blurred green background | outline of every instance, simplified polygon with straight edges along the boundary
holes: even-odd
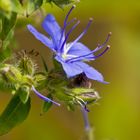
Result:
[[[133,0],[134,1],[126,0],[119,0],[115,1],[109,0],[82,0],[77,4],[77,8],[73,12],[69,18],[76,17],[81,20],[81,23],[71,36],[70,40],[74,39],[84,28],[88,21],[89,17],[93,17],[94,21],[87,34],[80,40],[90,48],[93,49],[100,43],[104,42],[108,32],[112,31],[112,37],[108,43],[111,45],[110,51],[100,58],[90,63],[104,75],[106,81],[111,83],[107,85],[95,82],[93,84],[95,88],[100,94],[101,98],[96,105],[90,107],[89,117],[94,129],[94,133],[96,140],[140,140],[140,100],[139,88],[140,86],[140,75],[139,71],[140,67],[140,2]],[[32,109],[26,121],[14,129],[6,135],[0,137],[0,140],[81,140],[84,135],[84,127],[82,117],[79,108],[74,112],[70,112],[64,107],[54,107],[41,117],[40,114],[42,103],[40,99],[33,95],[32,96]],[[28,50],[34,49],[44,56],[49,66],[51,67],[51,54],[49,49],[45,47],[30,34],[25,27],[23,28],[17,28],[15,35],[19,46]],[[64,17],[70,7],[65,7],[64,11],[55,6],[47,5],[45,8],[47,12],[52,13],[56,16],[58,22],[62,25]],[[11,96],[4,94],[0,94],[0,113],[7,103]],[[37,27],[40,31],[45,32],[40,27],[40,22],[44,19],[40,16],[40,12],[36,18]],[[41,62],[38,56],[38,62]]]

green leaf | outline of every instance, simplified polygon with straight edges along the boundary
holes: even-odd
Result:
[[[0,8],[3,13],[5,12],[5,14],[9,12],[10,14],[10,12],[23,13],[23,9],[21,4],[19,0],[0,0]]]
[[[26,103],[27,104],[23,104],[20,99],[19,96],[14,96],[11,100],[6,108],[0,117],[0,136],[5,134],[7,133],[13,128],[22,122],[26,119],[29,113],[30,107],[30,97],[28,100]]]
[[[63,8],[64,6],[69,4],[73,2],[73,0],[46,0],[47,2],[52,3],[52,2],[58,6],[58,7]]]
[[[0,0],[0,10],[2,11],[9,12],[11,9],[11,4],[10,0]]]
[[[20,2],[20,0],[11,0],[13,1],[10,0],[11,4],[11,8],[12,10],[10,11],[15,12],[19,14],[23,14],[24,12],[24,10]]]
[[[0,47],[5,48],[8,46],[10,42],[13,37],[14,33],[14,27],[16,23],[16,19],[17,15],[16,13],[12,12],[10,18],[8,18],[4,16],[2,16],[1,21],[1,29],[0,36],[0,40],[1,44],[0,42]]]
[[[12,28],[4,40],[1,40],[1,46],[0,47],[2,47],[2,49],[6,50],[7,46],[11,43],[14,43],[12,42],[11,42],[13,38],[14,34],[14,30]]]
[[[0,63],[1,63],[8,59],[11,55],[11,49],[7,47],[8,48],[2,48],[4,47],[0,48]]]
[[[1,26],[2,29],[0,35],[0,37],[2,41],[5,40],[10,33],[13,28],[14,28],[16,21],[17,14],[14,12],[12,12],[10,17],[8,20],[8,18],[4,16],[1,18],[2,22],[2,26],[1,24],[2,28]]]
[[[44,102],[42,110],[44,114],[46,112],[51,108],[52,105],[52,102]],[[50,95],[49,93],[48,98],[52,99],[51,93]]]
[[[43,2],[43,0],[28,0],[27,7],[27,11],[26,16],[29,16],[31,14],[41,6]]]

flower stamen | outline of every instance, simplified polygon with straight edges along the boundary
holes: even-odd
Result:
[[[112,34],[112,32],[109,32],[105,41],[102,45],[98,45],[97,48],[96,48],[92,51],[93,53],[101,49],[106,45],[110,38]]]
[[[110,45],[107,45],[107,46],[104,51],[99,54],[99,55],[93,57],[91,58],[95,59],[103,55],[110,47]]]
[[[66,35],[65,39],[62,44],[60,48],[60,51],[63,51],[64,46],[70,34],[76,27],[80,22],[81,21],[77,21],[77,22],[69,31]]]
[[[90,18],[88,23],[86,27],[82,33],[71,43],[71,47],[72,46],[82,38],[85,33],[86,33],[91,24],[93,20],[93,18]]]
[[[77,5],[73,5],[66,16],[66,17],[64,21],[64,27],[65,27],[69,16],[73,10],[76,6]]]
[[[67,23],[66,26],[70,25],[72,23],[78,19],[76,17],[74,18]]]
[[[75,18],[69,22],[67,23],[68,18],[71,13],[76,6],[74,5],[73,5],[67,14],[64,21],[64,25],[63,26],[61,35],[59,45],[61,46],[61,44],[63,36],[65,29],[68,25],[76,20],[76,18]],[[59,48],[61,49],[61,47]]]
[[[110,47],[110,45],[107,45],[107,46],[104,51],[99,54],[99,55],[91,57],[89,55],[93,54],[93,50],[92,52],[85,55],[84,55],[77,57],[72,58],[66,61],[67,62],[73,62],[77,61],[82,60],[82,58],[88,57],[89,60],[89,58],[92,59],[96,59],[104,54]]]

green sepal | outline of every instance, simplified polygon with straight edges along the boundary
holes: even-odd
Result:
[[[70,101],[67,103],[67,107],[68,111],[75,111],[75,106],[74,102]]]
[[[48,67],[43,57],[41,57],[44,68],[47,73],[48,71]]]
[[[0,136],[1,136],[7,133],[16,126],[24,121],[27,117],[29,113],[30,107],[30,97],[28,100],[25,104],[23,103],[22,102],[19,97],[19,95],[18,97],[17,95],[13,97],[9,103],[6,108],[3,112],[0,117]]]
[[[92,89],[88,88],[85,88],[79,87],[77,88],[72,88],[71,91],[76,95],[80,95],[84,93],[91,93],[95,91],[95,90],[91,88]]]
[[[27,86],[21,86],[16,92],[16,94],[18,94],[20,98],[20,99],[24,104],[28,101],[30,93],[30,88]]]
[[[59,87],[55,89],[54,92],[54,96],[58,99],[65,102],[68,102],[73,100],[73,96],[72,96],[68,93],[66,92],[65,88],[61,87]]]
[[[72,94],[73,93],[76,98],[80,98],[81,99],[88,104],[90,103],[94,103],[93,102],[98,100],[100,98],[98,94],[94,89],[84,88],[75,88],[71,89]]]
[[[7,82],[2,80],[0,75],[0,90],[4,92],[8,92],[12,93],[13,90],[16,90],[16,85],[11,83],[7,83]]]
[[[43,89],[47,87],[47,83],[48,83],[47,79],[47,75],[45,72],[45,74],[41,72],[37,73],[34,75],[34,82],[35,86],[39,91],[39,89]]]
[[[50,92],[58,99],[65,102],[70,101],[72,98],[69,94],[66,89],[67,89],[67,80],[65,76],[63,74],[61,70],[60,71],[56,69],[52,70],[49,74],[48,77],[47,81],[48,80],[47,88],[49,92]]]
[[[45,113],[52,107],[52,102],[44,102],[43,105],[42,112]],[[52,97],[50,93],[47,97],[51,99],[52,99]]]

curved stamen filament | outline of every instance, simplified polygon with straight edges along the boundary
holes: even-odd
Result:
[[[92,50],[90,54],[89,52],[88,54],[77,57],[69,59],[69,60],[66,61],[69,62],[73,62],[74,60],[74,62],[77,61],[78,61],[85,58],[86,57],[92,54],[93,54]],[[91,57],[89,57],[87,58],[94,59],[95,59],[103,55],[110,47],[108,44],[104,51],[99,54],[99,55]]]
[[[107,46],[103,52],[98,55],[93,57],[95,59],[103,55],[110,47],[108,44]]]
[[[59,46],[63,45],[60,43],[62,43],[62,39],[64,35],[65,28],[69,25],[75,21],[76,21],[76,18],[74,18],[68,22],[62,29],[62,31],[61,36],[59,42]]]
[[[77,6],[73,5],[66,16],[64,22],[64,27],[66,25],[68,18],[73,9]]]
[[[37,91],[33,85],[32,88],[32,89],[37,96],[45,101],[54,103],[55,105],[60,106],[60,104],[56,102],[45,96],[44,96]]]
[[[77,20],[77,18],[73,18],[73,19],[69,21],[66,25],[67,26],[71,24],[72,23]]]
[[[61,35],[60,39],[59,44],[61,47],[61,42],[63,37],[64,31],[67,25],[68,25],[72,22],[76,20],[75,18],[71,21],[67,23],[68,18],[73,9],[77,6],[73,5],[66,16],[64,21],[64,25],[63,26]]]
[[[76,27],[80,22],[81,21],[77,21],[77,22],[69,31],[66,35],[65,39],[62,44],[60,48],[60,51],[62,51],[65,44],[70,34]]]
[[[93,20],[94,19],[90,18],[88,23],[86,27],[82,33],[71,43],[71,47],[72,46],[82,38],[83,36],[87,31],[91,24]]]
[[[108,46],[104,49],[105,50],[96,56],[90,57],[87,58],[91,58],[95,59],[103,55],[110,47],[110,45],[106,45]],[[81,57],[85,57],[91,55],[93,53],[89,53],[89,55],[84,55]]]
[[[112,32],[109,32],[106,39],[104,43],[100,46],[98,47],[105,46],[108,41],[109,41],[110,37],[112,34]]]
[[[110,38],[112,34],[113,33],[109,32],[105,41],[102,45],[98,45],[97,48],[96,48],[92,51],[93,53],[101,49],[106,45]]]

